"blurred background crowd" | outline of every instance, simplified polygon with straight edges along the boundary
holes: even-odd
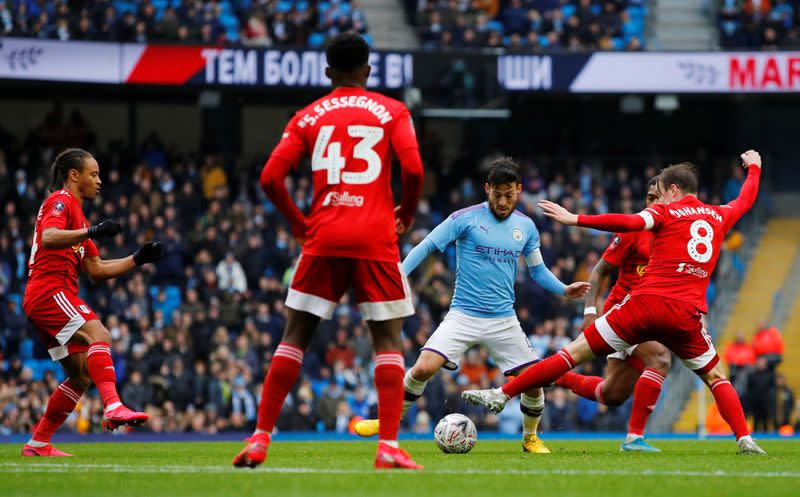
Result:
[[[257,180],[265,157],[229,162],[217,156],[171,150],[153,133],[136,146],[116,143],[98,147],[92,127],[77,111],[66,118],[53,111],[21,141],[0,129],[0,176],[10,180],[0,182],[0,386],[0,434],[29,432],[44,410],[49,395],[63,377],[60,365],[51,361],[21,311],[31,237],[37,211],[47,192],[50,160],[67,144],[91,149],[99,160],[103,182],[101,196],[85,209],[89,223],[108,217],[121,221],[124,233],[99,246],[102,258],[126,257],[142,242],[156,238],[166,246],[163,259],[116,280],[101,282],[81,281],[81,295],[101,317],[113,337],[112,352],[121,397],[132,408],[149,412],[152,418],[145,429],[155,432],[214,432],[253,428],[262,381],[285,325],[284,295],[300,250],[280,215],[262,193]],[[554,161],[532,156],[521,156],[525,187],[518,209],[533,217],[541,233],[541,247],[545,262],[564,282],[585,280],[609,241],[609,235],[549,223],[534,207],[539,199],[550,198],[583,213],[633,212],[642,207],[646,180],[657,172],[657,164],[629,165]],[[305,358],[301,380],[292,391],[277,426],[279,430],[347,432],[354,419],[376,415],[371,339],[356,307],[345,297],[332,320],[322,323]],[[494,154],[476,160],[468,155],[449,162],[441,158],[441,142],[433,130],[420,132],[421,151],[427,167],[425,188],[412,231],[399,241],[404,255],[452,211],[484,200],[483,179]],[[458,411],[472,416],[482,429],[515,432],[521,429],[519,409],[506,409],[499,417],[460,402],[461,390],[502,384],[504,378],[482,348],[470,350],[458,370],[437,375],[404,422],[404,429],[427,433],[444,414]],[[551,296],[520,270],[517,285],[517,314],[533,348],[543,357],[555,353],[580,332],[582,304]],[[453,293],[455,250],[452,246],[443,253],[430,257],[411,275],[417,313],[403,322],[403,351],[408,366],[447,311]],[[546,431],[573,430],[624,430],[629,407],[610,408],[577,398],[561,388],[550,389],[542,427]],[[100,430],[102,407],[95,390],[88,391],[65,428],[82,433]],[[734,199],[743,180],[738,168],[733,175],[709,178],[702,199],[715,203]],[[737,387],[762,390],[762,353],[741,362],[729,358],[725,359],[749,374],[735,376]],[[307,212],[313,197],[307,167],[287,181],[295,203]],[[604,359],[582,366],[582,373],[603,374]],[[713,282],[708,297],[714,298]]]
[[[721,48],[744,48],[768,50],[783,49],[800,49],[800,2],[796,0],[721,0],[719,23],[720,35],[719,39]]]

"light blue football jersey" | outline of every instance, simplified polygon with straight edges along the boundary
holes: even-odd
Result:
[[[473,317],[495,318],[516,316],[513,305],[515,300],[514,284],[517,276],[519,256],[526,257],[540,246],[540,237],[532,219],[516,210],[504,220],[498,220],[489,209],[488,203],[484,202],[458,211],[452,214],[426,237],[442,252],[451,243],[455,242],[457,257],[455,290],[451,307]],[[404,269],[407,273],[414,269],[404,264]]]

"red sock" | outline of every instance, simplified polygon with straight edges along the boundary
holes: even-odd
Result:
[[[113,362],[111,357],[109,344],[102,342],[95,342],[89,347],[87,355],[87,362],[90,377],[96,386],[101,396],[104,406],[107,407],[113,404],[120,403],[120,399],[116,387],[116,382]]]
[[[738,394],[727,379],[720,379],[711,384],[711,391],[720,413],[732,430],[736,439],[749,435],[749,431]]]
[[[503,392],[511,398],[533,388],[542,387],[546,387],[568,372],[575,366],[575,362],[569,353],[565,350],[561,350],[556,354],[532,366],[513,380],[502,387]]]
[[[602,385],[604,381],[602,377],[594,376],[587,376],[571,372],[565,374],[555,382],[555,385],[569,389],[577,395],[593,401],[602,402]]]
[[[43,417],[36,426],[33,432],[32,439],[37,442],[50,443],[52,437],[57,430],[64,422],[74,409],[84,392],[74,387],[67,380],[59,385],[48,401],[45,412]]]
[[[262,388],[262,396],[258,411],[257,428],[271,434],[284,403],[286,396],[296,382],[301,368],[303,357],[303,352],[300,348],[284,343],[280,343],[274,354]]]
[[[404,398],[403,378],[405,373],[403,355],[398,352],[382,352],[377,354],[374,375],[378,397],[379,441],[393,441],[397,440]]]
[[[660,372],[650,368],[646,368],[636,383],[633,395],[633,403],[629,421],[629,425],[628,434],[643,436],[644,435],[646,423],[650,415],[653,411],[659,397],[665,376]]]

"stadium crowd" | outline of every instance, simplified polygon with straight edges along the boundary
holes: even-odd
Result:
[[[65,120],[55,110],[22,140],[0,130],[0,177],[13,179],[0,182],[0,350],[0,434],[30,432],[62,374],[59,364],[52,363],[20,310],[33,225],[49,179],[48,161],[67,144],[93,150],[100,161],[103,184],[100,199],[85,208],[89,223],[108,217],[122,221],[124,233],[99,246],[102,258],[124,257],[146,238],[162,240],[166,254],[157,264],[145,266],[127,277],[101,283],[81,282],[82,296],[101,317],[113,336],[112,352],[121,398],[133,408],[152,415],[146,429],[155,432],[189,432],[250,431],[255,421],[260,385],[286,321],[283,298],[300,250],[283,219],[259,189],[257,178],[264,160],[226,162],[218,156],[178,153],[163,146],[157,136],[149,135],[139,147],[127,148],[120,143],[98,148],[91,126],[77,111]],[[534,218],[541,233],[541,248],[546,264],[564,281],[585,280],[609,240],[608,235],[551,224],[533,209],[540,198],[551,198],[584,212],[635,211],[641,206],[646,179],[657,171],[654,165],[634,169],[520,157],[524,168],[524,192],[519,208]],[[345,297],[332,320],[322,323],[304,360],[301,379],[291,393],[278,424],[279,430],[348,430],[353,418],[375,416],[376,406],[370,337],[356,307]],[[519,409],[507,409],[498,417],[461,402],[461,390],[501,384],[504,378],[480,348],[469,351],[457,372],[443,372],[428,384],[425,394],[403,423],[406,429],[427,433],[442,415],[455,411],[469,414],[482,429],[516,432],[521,428]],[[426,187],[412,232],[400,241],[404,255],[453,210],[484,200],[482,182],[490,156],[475,163],[460,163],[427,170]],[[579,333],[583,305],[548,295],[521,270],[517,286],[517,314],[533,348],[543,357],[553,354]],[[412,275],[417,313],[404,321],[403,349],[407,366],[413,364],[419,349],[447,311],[453,291],[455,251],[451,246],[443,255],[430,257]],[[580,399],[561,388],[550,389],[542,426],[543,430],[624,430],[628,407],[610,408]],[[99,431],[102,406],[95,390],[88,391],[65,428],[79,432]],[[312,197],[307,168],[289,181],[293,199],[301,209],[308,210]],[[430,131],[420,137],[424,162],[442,164],[437,137]],[[583,373],[602,373],[604,359],[582,366]],[[736,190],[736,177],[717,190]],[[704,191],[705,198],[718,203],[718,196]]]
[[[81,0],[77,1],[55,0],[0,0],[0,36],[32,37],[40,39],[113,41],[138,43],[157,42],[212,45],[241,43],[246,46],[321,46],[327,38],[351,29],[366,35],[367,27],[363,10],[346,0],[317,1],[313,0],[195,0],[191,1],[173,0]]]
[[[598,50],[621,50],[638,51],[643,47],[646,13],[645,0],[417,0],[415,19],[424,48],[505,48],[512,51],[552,51],[578,52]]]
[[[719,35],[720,45],[724,48],[746,48],[767,50],[800,48],[800,3],[796,0],[722,0],[719,13]]]

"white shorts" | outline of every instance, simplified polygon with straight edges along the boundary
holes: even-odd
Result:
[[[531,347],[516,317],[492,318],[471,317],[457,310],[450,310],[441,323],[422,348],[441,355],[446,361],[444,368],[450,370],[456,370],[463,355],[473,345],[483,345],[506,376],[521,368],[538,362],[539,358]]]
[[[635,345],[623,350],[615,352],[607,356],[607,359],[616,359],[622,361],[626,361],[629,357],[633,356],[634,352],[638,345]]]

